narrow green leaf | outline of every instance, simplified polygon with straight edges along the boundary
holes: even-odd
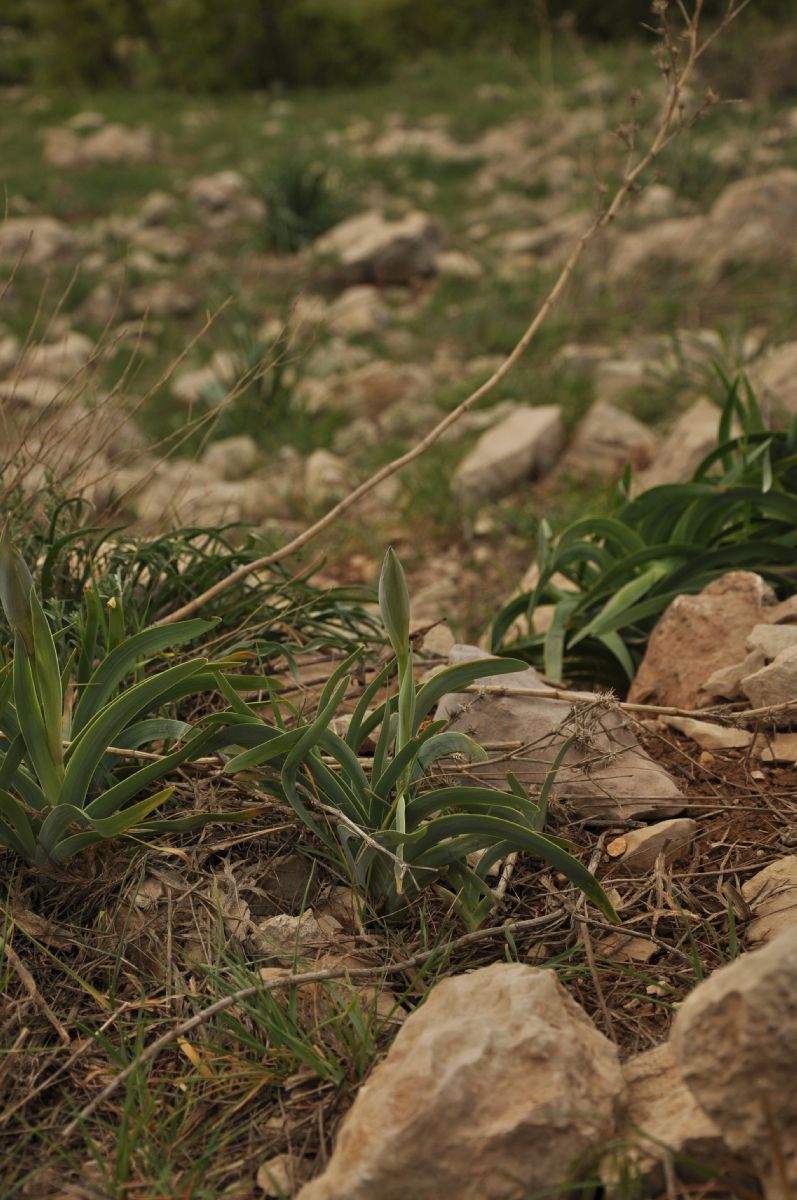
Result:
[[[217,620],[192,619],[170,625],[144,630],[126,639],[106,656],[92,674],[74,711],[72,726],[73,736],[77,736],[103,707],[114,692],[127,678],[137,663],[150,658],[168,648],[180,645],[207,632],[217,624]]]

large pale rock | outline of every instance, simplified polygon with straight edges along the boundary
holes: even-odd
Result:
[[[602,1165],[603,1182],[611,1184],[611,1195],[623,1195],[618,1186],[620,1170],[630,1171],[633,1179],[644,1180],[644,1195],[657,1194],[666,1187],[665,1169],[669,1159],[678,1180],[705,1180],[708,1174],[722,1178],[725,1183],[748,1183],[749,1171],[731,1154],[715,1124],[698,1103],[684,1082],[668,1042],[629,1059],[622,1067],[627,1087],[626,1117],[627,1131],[622,1139],[617,1161],[608,1155]]]
[[[225,170],[210,176],[196,178],[189,184],[189,199],[199,219],[210,228],[222,229],[242,222],[256,222],[264,218],[265,206],[261,200],[251,195],[247,182],[239,172],[232,170]]]
[[[759,652],[769,661],[775,659],[782,651],[797,646],[797,626],[788,624],[764,624],[754,626],[745,643],[749,652]]]
[[[251,474],[257,465],[260,458],[260,451],[254,439],[248,435],[239,435],[220,439],[209,444],[202,457],[202,462],[211,472],[227,481],[235,481],[240,480]]]
[[[60,128],[48,130],[45,136],[44,155],[47,162],[57,167],[73,167],[102,164],[139,163],[152,161],[155,157],[157,149],[155,137],[151,131],[143,127],[133,128],[116,123],[101,126],[85,136],[79,136],[74,129]]]
[[[720,413],[719,408],[706,398],[700,398],[677,418],[670,432],[661,444],[650,465],[635,481],[635,492],[639,492],[659,485],[690,480],[702,460],[716,447]]]
[[[664,260],[697,271],[705,282],[715,281],[729,264],[740,261],[763,265],[797,263],[797,249],[792,236],[797,220],[797,169],[780,168],[770,172],[734,182],[724,189],[707,215],[669,219],[620,236],[616,239],[609,266],[609,277],[617,281],[650,268],[654,262]]]
[[[661,718],[665,724],[684,734],[699,745],[703,749],[711,751],[720,751],[748,747],[753,742],[753,734],[748,730],[742,728],[689,718],[668,715]],[[701,690],[705,693],[705,685]]]
[[[661,856],[667,865],[679,859],[688,857],[698,829],[697,821],[687,818],[679,818],[660,822],[627,833],[609,843],[607,847],[608,854],[618,859],[631,872],[643,872],[650,870]]]
[[[545,474],[557,459],[563,443],[563,431],[561,411],[558,405],[518,406],[513,413],[485,432],[457,469],[454,480],[455,490],[465,502],[476,503],[488,497],[500,495],[526,479]]]
[[[597,402],[590,409],[579,425],[572,442],[561,463],[562,468],[580,474],[593,474],[610,478],[620,476],[628,463],[637,471],[648,466],[653,459],[658,442],[656,434],[648,427],[627,412],[606,402]]]
[[[313,507],[317,507],[336,502],[344,496],[352,487],[354,483],[349,465],[340,457],[324,449],[318,449],[310,454],[306,460],[304,474],[304,492],[307,503]]]
[[[75,375],[87,364],[95,349],[94,343],[86,335],[70,330],[60,338],[51,342],[36,344],[27,348],[22,357],[18,369],[19,374],[25,377],[34,376],[38,377],[45,376],[52,378],[66,380]]]
[[[130,293],[130,308],[133,315],[155,317],[180,316],[190,315],[197,307],[198,300],[175,280],[164,279],[151,284],[140,285]]]
[[[301,1190],[301,1200],[435,1200],[448,1196],[463,1200],[523,1200],[530,1194],[557,1188],[578,1170],[581,1161],[611,1136],[615,1107],[623,1098],[623,1081],[616,1051],[559,983],[554,972],[518,964],[497,963],[465,975],[449,977],[433,989],[425,1004],[408,1018],[385,1059],[363,1085],[340,1130],[333,1156],[324,1174]]]
[[[754,947],[770,941],[779,934],[787,930],[797,930],[797,855],[792,855],[776,860],[747,880],[742,887],[743,896],[753,910],[754,917],[746,928],[746,939],[750,946]]]
[[[713,671],[700,687],[700,704],[712,705],[719,700],[735,700],[744,698],[741,688],[742,680],[766,665],[766,657],[758,650],[749,652],[742,661]],[[691,736],[686,728],[682,730]],[[710,745],[705,749],[713,749]]]
[[[472,764],[468,775],[501,790],[508,790],[506,775],[509,769],[531,792],[538,792],[565,740],[578,729],[579,737],[565,754],[551,791],[553,803],[562,806],[569,815],[599,824],[638,818],[675,816],[683,810],[684,800],[677,786],[664,769],[652,761],[638,744],[631,726],[619,711],[599,704],[596,696],[586,693],[582,711],[589,711],[587,721],[579,721],[579,710],[570,702],[547,696],[500,695],[478,692],[444,697],[438,706],[435,719],[448,719],[450,729],[465,732],[481,744],[515,742],[528,747],[527,751],[513,755],[510,763]],[[480,685],[545,692],[550,690],[530,667],[528,672],[506,676],[499,675],[479,681]],[[484,652],[473,646],[454,646],[449,659],[453,663],[486,657]]]
[[[754,707],[783,704],[792,701],[797,701],[797,646],[792,646],[779,653],[771,663],[741,680],[741,689]],[[783,713],[783,719],[788,722],[795,714]]]
[[[750,381],[763,408],[771,417],[791,417],[797,414],[797,341],[791,341],[772,348],[760,361],[751,365],[749,371]]]
[[[26,216],[22,217],[7,217],[0,221],[0,260],[8,261],[23,258],[28,265],[40,266],[67,255],[76,245],[75,235],[61,222],[54,218],[45,216]]]
[[[714,973],[689,995],[676,1014],[671,1039],[679,1069],[689,1089],[720,1131],[730,1149],[749,1160],[762,1180],[767,1200],[791,1200],[797,1187],[797,1086],[797,926],[779,936],[762,949],[744,955]]]
[[[444,246],[445,236],[439,223],[423,212],[412,212],[396,222],[388,220],[378,211],[372,210],[342,221],[316,241],[313,248],[320,254],[336,257],[342,266],[354,268],[360,282],[383,286],[404,284],[435,274],[437,258]]]
[[[331,332],[345,337],[366,335],[378,333],[388,323],[389,311],[378,288],[367,283],[346,288],[336,301],[329,307],[327,319]]]
[[[251,478],[236,482],[219,480],[205,464],[182,460],[166,460],[138,481],[133,473],[129,478],[119,472],[120,492],[129,488],[131,492],[129,505],[143,525],[151,530],[184,525],[219,525],[228,522],[256,522],[283,512],[290,479],[285,473],[265,479]]]
[[[754,625],[766,623],[766,608],[775,604],[774,593],[759,575],[737,570],[713,581],[696,595],[677,596],[667,608],[652,633],[645,656],[629,692],[631,702],[694,708],[706,703],[705,693],[700,690],[704,682],[719,669],[742,660],[746,653],[746,640]]]

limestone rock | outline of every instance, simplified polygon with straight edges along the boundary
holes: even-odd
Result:
[[[388,323],[389,311],[377,287],[367,284],[363,284],[346,288],[340,296],[328,309],[328,324],[331,332],[344,336],[357,336],[377,333]]]
[[[159,190],[155,190],[146,196],[141,206],[138,219],[141,226],[147,228],[166,224],[175,217],[178,209],[178,203],[175,197],[169,193]]]
[[[797,414],[797,341],[792,341],[774,347],[757,362],[751,365],[749,372],[751,383],[765,412],[776,418],[785,416],[789,418]]]
[[[351,470],[344,460],[324,449],[319,449],[310,454],[305,462],[304,481],[304,493],[308,504],[313,507],[319,507],[337,501],[345,495],[353,485]]]
[[[471,503],[502,494],[526,479],[545,474],[556,461],[563,443],[563,431],[561,411],[558,405],[518,406],[513,413],[485,432],[457,469],[454,481],[455,490],[464,501]]]
[[[769,661],[773,660],[784,650],[797,645],[797,626],[786,624],[774,624],[769,623],[754,626],[746,641],[747,649],[752,653],[758,651]]]
[[[701,398],[677,418],[670,432],[660,446],[651,464],[635,481],[636,493],[663,484],[690,480],[700,463],[716,446],[720,412],[718,408],[707,399]]]
[[[629,692],[629,701],[692,708],[706,702],[700,689],[703,684],[716,670],[744,659],[747,638],[754,625],[766,623],[766,608],[775,602],[774,594],[761,577],[751,572],[733,571],[710,583],[697,595],[677,596],[666,609],[652,633],[646,653]]]
[[[151,162],[156,156],[157,147],[153,133],[147,128],[132,128],[116,123],[104,125],[85,136],[79,136],[73,129],[59,128],[48,130],[45,136],[44,157],[51,165],[70,168],[88,165]]]
[[[141,316],[147,315],[152,317],[185,316],[195,312],[198,301],[174,280],[164,279],[152,284],[146,284],[134,289],[130,296],[130,307],[134,315]]]
[[[596,824],[626,820],[674,816],[683,810],[684,799],[673,779],[640,748],[632,728],[620,712],[608,707],[591,709],[588,736],[573,744],[565,755],[551,790],[552,802],[566,810],[568,814]],[[532,746],[527,755],[514,755],[511,764],[473,763],[470,775],[499,790],[508,790],[506,775],[508,768],[533,793],[539,790],[565,740],[573,731],[574,704],[546,696],[501,695],[478,692],[444,697],[438,706],[435,719],[448,719],[450,729],[464,732],[480,743],[515,741]],[[481,685],[546,692],[550,690],[530,667],[529,671],[508,677],[499,675],[479,681]],[[449,660],[453,663],[486,656],[485,652],[470,646],[455,646]],[[598,698],[584,692],[586,703],[592,705]]]
[[[254,222],[264,219],[265,207],[262,201],[251,195],[247,182],[239,172],[232,170],[225,170],[210,176],[196,178],[189,184],[189,199],[199,219],[209,227],[220,229],[243,222]]]
[[[716,1124],[730,1149],[749,1160],[762,1180],[767,1200],[788,1200],[797,1186],[797,1027],[795,1000],[797,993],[797,927],[793,927],[761,949],[742,956],[718,970],[691,993],[676,1012],[671,1041],[682,1077],[702,1108]]]
[[[339,223],[315,242],[313,248],[318,254],[334,256],[343,267],[354,269],[348,273],[351,282],[372,283],[380,286],[405,285],[415,280],[436,274],[438,256],[444,247],[445,235],[439,223],[423,212],[411,212],[398,221],[387,220],[378,210],[370,210]]]
[[[746,928],[746,940],[752,948],[770,941],[784,930],[797,930],[797,854],[776,860],[747,880],[742,887],[742,894],[753,910],[754,918]]]
[[[76,237],[60,220],[45,216],[26,216],[22,217],[6,217],[0,224],[0,261],[14,261],[21,258],[29,265],[40,266],[66,256],[76,245]]]
[[[278,480],[271,474],[268,479],[251,478],[237,482],[220,481],[203,463],[174,459],[159,463],[137,485],[135,478],[125,479],[124,473],[119,473],[119,486],[132,487],[133,494],[130,504],[142,524],[149,529],[190,525],[219,525],[229,521],[258,522],[269,516],[279,515],[284,508],[285,496],[290,480],[284,473]]]
[[[700,1106],[682,1078],[669,1043],[665,1042],[656,1047],[633,1057],[622,1066],[627,1088],[625,1115],[628,1128],[616,1162],[607,1157],[602,1164],[602,1176],[615,1195],[620,1167],[644,1181],[644,1196],[666,1191],[665,1162],[669,1158],[678,1179],[705,1181],[707,1173],[721,1177],[724,1183],[748,1183],[749,1170],[731,1154],[715,1124]]]
[[[254,439],[248,435],[239,435],[221,439],[210,444],[205,451],[202,458],[203,464],[216,475],[227,481],[241,480],[252,473],[260,459],[260,451]]]
[[[664,723],[684,734],[699,745],[703,749],[711,751],[720,751],[750,746],[754,735],[746,729],[683,717],[671,716],[662,716]],[[705,685],[701,690],[705,692]]]
[[[790,701],[797,701],[797,645],[793,645],[778,654],[771,663],[750,675],[746,676],[741,682],[741,688],[754,708],[780,704]],[[794,714],[783,713],[781,719],[789,723]]]
[[[631,872],[646,872],[654,866],[662,854],[666,865],[688,856],[698,829],[697,822],[688,818],[679,818],[660,822],[628,832],[608,844],[607,851],[611,857],[617,858]]]
[[[744,698],[741,688],[742,679],[762,668],[766,663],[766,657],[759,651],[751,651],[742,661],[714,670],[700,687],[699,691],[701,704],[711,705],[718,700],[735,700]],[[703,748],[711,749],[713,747],[707,746]],[[685,728],[683,732],[689,732]]]
[[[435,263],[438,274],[444,277],[460,279],[473,280],[481,278],[483,274],[483,270],[479,262],[471,256],[461,251],[453,249],[441,253],[437,256]]]
[[[562,468],[579,474],[594,474],[611,478],[620,476],[626,465],[630,464],[637,471],[647,467],[653,459],[658,442],[656,434],[648,427],[625,411],[605,402],[597,402],[590,409],[579,425],[575,435],[561,463]]]
[[[706,215],[668,219],[622,235],[616,240],[609,266],[609,277],[618,280],[646,269],[655,261],[671,261],[684,268],[696,269],[705,282],[715,281],[730,262],[741,261],[762,265],[797,261],[797,252],[790,234],[797,223],[797,169],[780,168],[769,172],[733,182],[726,187]]]
[[[82,370],[86,365],[95,349],[94,343],[86,335],[70,330],[57,340],[33,345],[26,349],[18,367],[19,374],[24,377],[34,376],[38,377],[45,376],[56,379],[67,380]]]
[[[623,1082],[616,1051],[564,989],[552,971],[516,964],[497,963],[471,973],[447,978],[434,988],[425,1004],[408,1018],[386,1057],[362,1087],[339,1132],[334,1153],[323,1175],[302,1189],[300,1200],[438,1200],[445,1195],[460,1200],[521,1200],[530,1194],[556,1188],[611,1134],[615,1105],[623,1099]]]

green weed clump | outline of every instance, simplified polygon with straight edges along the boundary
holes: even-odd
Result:
[[[139,835],[194,829],[219,817],[214,813],[155,819],[150,815],[170,798],[175,788],[168,785],[153,793],[150,788],[180,766],[225,743],[225,729],[236,721],[234,713],[213,715],[192,724],[163,715],[166,707],[187,696],[217,688],[234,689],[235,681],[221,678],[225,664],[198,657],[146,675],[141,668],[153,656],[207,633],[216,623],[197,619],[125,636],[121,606],[114,603],[104,616],[95,591],[86,591],[87,615],[80,652],[73,651],[62,668],[54,638],[26,565],[4,530],[0,543],[0,599],[14,634],[13,658],[0,672],[0,843],[36,865],[57,864],[94,845],[135,831]],[[135,753],[153,743],[162,750],[141,764]],[[249,676],[243,686],[257,685]]]
[[[797,534],[797,419],[788,430],[768,430],[752,390],[741,378],[732,383],[722,377],[727,393],[718,424],[718,445],[698,467],[691,482],[657,486],[630,497],[630,474],[624,479],[616,513],[603,517],[588,517],[575,522],[554,539],[545,520],[540,523],[537,550],[539,577],[534,589],[515,598],[501,609],[492,626],[492,652],[519,655],[544,668],[550,679],[572,678],[624,688],[632,680],[656,621],[676,595],[698,592],[713,580],[732,570],[757,571],[785,594],[795,590],[793,566]],[[517,638],[509,633],[518,618],[525,618],[531,631],[535,609],[542,604],[555,606],[549,629]],[[735,419],[741,426],[741,435],[731,436]]]
[[[266,206],[264,237],[265,247],[281,253],[294,253],[320,236],[346,215],[348,207],[332,187],[327,166],[297,161],[283,163],[263,184],[262,193]]]
[[[440,758],[486,759],[485,751],[461,732],[444,732],[445,723],[426,720],[444,694],[462,690],[481,677],[525,669],[519,660],[485,659],[448,667],[420,686],[414,684],[409,629],[409,601],[403,570],[392,549],[387,551],[379,587],[380,613],[394,655],[363,691],[342,737],[330,728],[350,687],[350,671],[361,655],[356,650],[331,675],[322,692],[314,718],[291,729],[265,723],[239,699],[236,706],[242,717],[251,719],[237,728],[235,738],[247,748],[226,763],[230,774],[259,770],[262,788],[286,800],[325,849],[327,857],[350,878],[370,905],[388,915],[403,911],[423,889],[435,885],[455,905],[466,924],[476,928],[487,916],[496,900],[486,881],[488,870],[510,852],[523,850],[548,862],[578,886],[609,918],[616,919],[612,906],[591,873],[569,853],[565,841],[544,833],[545,796],[536,804],[513,779],[510,792],[471,786],[431,787],[426,773]],[[399,691],[371,710],[370,706],[395,673]],[[368,775],[357,753],[369,737],[376,741]],[[470,866],[467,856],[480,853],[478,865]]]

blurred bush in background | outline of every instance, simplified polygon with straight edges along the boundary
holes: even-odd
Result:
[[[93,87],[165,88],[186,91],[216,91],[283,86],[350,84],[384,75],[401,59],[427,49],[447,50],[473,44],[506,45],[522,52],[541,29],[568,28],[587,38],[622,38],[639,32],[645,23],[655,23],[648,0],[440,0],[237,0],[233,5],[212,0],[4,0],[0,9],[0,85],[23,83]],[[774,22],[794,16],[793,0],[757,0],[754,19]],[[709,19],[723,14],[727,0],[705,0],[704,11]]]

